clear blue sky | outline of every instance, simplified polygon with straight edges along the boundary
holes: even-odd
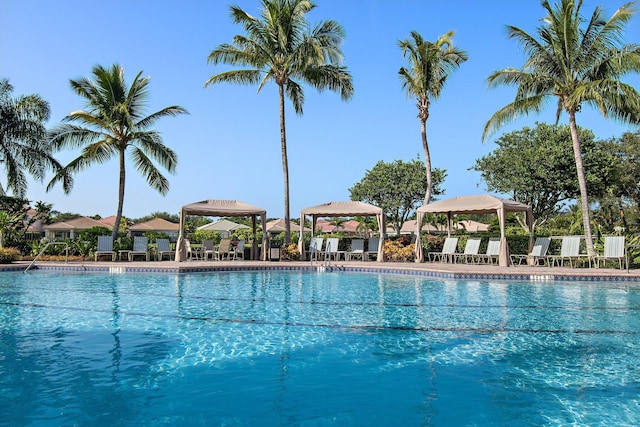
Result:
[[[206,78],[226,68],[205,63],[210,50],[243,31],[229,19],[229,4],[236,4],[256,16],[259,10],[259,0],[224,1],[60,0],[2,0],[0,19],[0,77],[8,78],[16,94],[38,94],[51,104],[52,114],[49,126],[57,125],[66,114],[83,107],[82,101],[69,87],[68,80],[89,76],[94,65],[122,64],[129,83],[138,71],[151,78],[148,113],[170,105],[182,105],[191,115],[164,119],[157,124],[166,144],[177,152],[179,159],[177,174],[170,177],[170,192],[164,197],[152,190],[129,163],[123,215],[134,218],[158,211],[178,213],[181,205],[205,199],[236,199],[265,208],[269,217],[283,217],[283,189],[276,86],[271,84],[257,94],[254,86],[219,85],[204,89]],[[352,101],[342,102],[337,94],[305,88],[304,116],[296,116],[287,103],[288,148],[291,185],[291,217],[297,217],[301,209],[330,201],[349,200],[349,188],[379,161],[410,160],[423,155],[415,102],[404,95],[396,72],[405,62],[396,43],[416,29],[429,41],[450,30],[455,30],[455,44],[469,53],[469,60],[452,76],[439,101],[433,103],[427,129],[433,165],[448,171],[445,197],[484,193],[486,189],[478,174],[468,170],[478,158],[492,151],[496,137],[539,121],[553,122],[555,113],[553,104],[544,115],[523,118],[497,132],[485,145],[481,141],[482,127],[496,110],[513,100],[514,88],[487,89],[486,77],[494,70],[509,66],[520,67],[525,59],[517,44],[505,38],[505,24],[518,26],[532,33],[545,13],[538,0],[413,0],[316,0],[318,6],[308,17],[312,23],[328,19],[338,20],[346,30],[345,64],[353,75],[355,91]],[[113,161],[78,174],[71,195],[64,195],[59,186],[47,193],[46,183],[30,182],[27,198],[49,202],[57,211],[106,216],[116,214],[118,165]],[[578,124],[592,130],[598,138],[616,137],[635,129],[612,122],[586,107],[578,117]],[[596,5],[602,5],[610,16],[624,1],[585,0],[583,11],[590,15]],[[627,30],[627,42],[640,43],[640,16],[636,16]],[[64,151],[56,156],[65,163],[78,154]],[[640,87],[637,76],[627,81]]]

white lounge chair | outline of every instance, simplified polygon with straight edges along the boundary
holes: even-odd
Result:
[[[464,253],[452,254],[453,262],[463,261],[469,263],[473,263],[477,260],[481,239],[477,238],[468,238],[465,246]]]
[[[207,260],[210,259],[208,258],[215,259],[215,254],[214,241],[212,240],[202,240],[201,255],[203,260]]]
[[[136,256],[144,256],[146,261],[149,261],[150,257],[148,246],[148,237],[144,236],[135,236],[133,244],[133,250],[129,252],[128,257],[129,261],[133,261]]]
[[[350,261],[353,258],[358,258],[364,261],[364,239],[352,239],[351,241],[350,250],[345,254],[346,261]]]
[[[162,238],[158,238],[156,241],[156,257],[158,261],[162,261],[165,256],[169,256],[170,261],[175,255],[175,251],[172,251],[170,247],[170,243],[169,239]]]
[[[94,254],[96,262],[100,256],[109,255],[111,256],[112,261],[116,261],[116,253],[113,249],[113,241],[111,236],[98,236],[98,240],[97,249]]]
[[[319,254],[320,256],[323,252],[322,251],[322,247],[324,242],[324,238],[315,237],[311,239],[309,247],[307,252],[307,256],[311,259],[315,258],[317,261]]]
[[[580,244],[581,236],[563,236],[559,255],[551,255],[546,258],[551,262],[551,266],[565,266],[565,261],[569,261],[569,265],[574,268],[574,261],[576,267],[579,260],[583,256],[580,255]]]
[[[329,260],[334,259],[332,260],[338,261],[341,255],[344,255],[345,251],[339,251],[339,238],[328,238],[325,249],[325,256],[329,258]]]
[[[452,260],[455,253],[457,249],[458,238],[451,237],[447,237],[444,242],[443,247],[441,252],[429,252],[428,256],[431,261],[436,261],[447,262]]]
[[[547,253],[550,245],[551,239],[550,237],[537,237],[530,253],[525,255],[519,254],[511,255],[511,263],[520,265],[524,261],[528,264],[535,266],[539,265],[540,261],[543,263],[548,262],[548,258]]]
[[[603,266],[606,265],[606,261],[609,260],[618,261],[621,269],[623,268],[623,262],[626,266],[625,241],[625,236],[604,236],[604,251],[603,255],[598,255],[594,257],[596,267],[600,267],[600,262],[602,262]]]
[[[485,254],[478,255],[478,261],[483,263],[492,264],[498,263],[499,259],[500,247],[500,239],[496,238],[490,238],[488,242]]]
[[[369,238],[367,244],[367,249],[364,254],[365,254],[364,258],[365,260],[369,260],[373,258],[373,257],[377,258],[378,253],[378,249],[380,240],[379,237],[372,237],[374,238]]]
[[[233,260],[239,259],[240,258],[244,260],[244,252],[245,240],[243,239],[238,240],[238,241],[236,246],[231,248],[231,255],[233,256]]]

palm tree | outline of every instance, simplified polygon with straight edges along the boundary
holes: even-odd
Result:
[[[344,226],[344,224],[348,221],[344,218],[340,217],[334,217],[329,223],[329,224],[334,226],[334,233],[338,233],[340,228]]]
[[[418,111],[418,117],[420,121],[422,141],[425,159],[427,186],[424,203],[429,204],[431,197],[433,184],[431,160],[427,138],[426,127],[426,122],[429,117],[429,109],[431,101],[438,99],[449,76],[454,71],[468,58],[467,53],[453,46],[453,30],[441,36],[434,42],[425,41],[418,31],[411,31],[411,39],[399,40],[398,45],[402,51],[404,57],[408,57],[409,66],[400,68],[399,75],[403,88],[410,98],[415,98]]]
[[[49,118],[50,113],[49,104],[37,95],[20,96],[15,98],[12,96],[13,88],[6,79],[1,79],[0,84],[0,161],[6,169],[6,187],[0,186],[0,195],[5,196],[7,191],[11,191],[15,197],[24,198],[27,190],[27,173],[36,179],[42,181],[47,170],[51,169],[56,171],[62,167],[51,155],[51,149],[46,142],[45,138],[46,130],[44,124]],[[69,186],[71,182],[67,176],[64,182],[65,187]]]
[[[640,115],[640,95],[631,85],[623,83],[620,78],[630,73],[640,71],[640,47],[636,44],[622,44],[625,26],[633,16],[633,3],[627,3],[607,19],[600,8],[595,9],[589,21],[585,20],[580,13],[582,0],[562,0],[552,7],[546,0],[541,3],[548,13],[537,31],[539,39],[514,26],[507,26],[508,37],[514,39],[522,46],[528,57],[522,69],[508,68],[496,71],[488,77],[489,86],[516,85],[517,89],[515,100],[495,113],[486,124],[483,133],[483,141],[498,128],[524,114],[539,112],[550,98],[557,98],[556,120],[564,110],[568,116],[580,190],[580,203],[588,255],[593,256],[594,250],[589,215],[589,208],[586,183],[576,120],[576,114],[584,103],[594,106],[606,117],[612,117],[624,122],[638,123]]]
[[[284,178],[284,199],[285,243],[290,239],[289,179],[285,122],[285,96],[290,99],[297,114],[302,115],[303,111],[304,93],[299,81],[307,83],[320,91],[327,89],[340,93],[343,100],[349,100],[353,94],[352,77],[345,67],[340,65],[343,56],[340,46],[344,37],[343,27],[335,21],[323,21],[311,29],[305,15],[316,7],[310,0],[262,0],[261,18],[253,17],[237,6],[231,6],[231,15],[234,23],[244,26],[246,35],[236,35],[233,39],[233,44],[221,44],[209,53],[208,62],[214,65],[221,63],[251,67],[247,69],[231,70],[214,75],[206,81],[205,87],[224,82],[239,84],[258,84],[258,93],[269,80],[275,82],[279,91],[279,104],[282,166]]]
[[[166,177],[162,175],[154,161],[171,173],[175,171],[177,160],[176,153],[164,144],[160,133],[150,128],[159,118],[187,113],[185,109],[179,106],[169,106],[147,116],[143,115],[150,77],[141,77],[142,72],[138,73],[128,88],[125,82],[123,68],[115,64],[108,69],[98,65],[93,68],[92,72],[94,80],[85,78],[70,81],[71,88],[86,101],[86,109],[69,113],[63,120],[67,122],[75,122],[80,124],[64,123],[54,128],[50,133],[50,142],[53,149],[59,150],[65,148],[82,148],[81,154],[54,176],[48,185],[47,190],[51,189],[66,173],[72,175],[83,170],[96,163],[103,164],[116,155],[119,163],[119,184],[117,212],[112,237],[115,241],[121,221],[125,190],[125,154],[130,150],[130,156],[136,168],[146,179],[149,185],[164,195],[169,191],[169,183]]]

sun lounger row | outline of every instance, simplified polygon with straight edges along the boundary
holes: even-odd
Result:
[[[429,252],[426,258],[430,261],[451,262],[455,263],[459,262],[474,263],[497,263],[500,250],[500,240],[496,238],[489,239],[485,253],[479,253],[481,242],[481,238],[468,238],[463,252],[457,252],[457,247],[459,239],[456,237],[447,237],[445,241],[441,252]]]
[[[119,250],[117,253],[113,248],[113,241],[111,236],[98,236],[98,242],[97,249],[94,253],[94,258],[97,262],[99,258],[107,256],[111,258],[111,261],[116,261],[119,254],[121,260],[124,255],[129,261],[133,261],[137,258],[141,257],[146,261],[150,261],[151,253],[148,241],[148,237],[144,236],[134,236],[133,247],[131,250]],[[175,254],[175,251],[170,250],[170,246],[169,239],[156,239],[156,256],[158,260],[162,260],[168,254],[171,260]]]
[[[511,255],[511,263],[519,265],[523,263],[534,266],[540,265],[544,265],[552,267],[557,266],[565,266],[576,267],[581,264],[586,264],[598,267],[606,264],[606,261],[616,261],[621,269],[626,262],[625,243],[625,236],[606,236],[604,239],[604,251],[602,255],[597,255],[591,258],[580,250],[582,236],[562,236],[560,250],[558,254],[547,254],[551,243],[551,237],[537,237],[530,253],[525,255]]]
[[[325,239],[320,237],[312,237],[309,247],[306,253],[308,259],[321,260],[340,260],[341,258],[346,261],[358,259],[364,261],[375,259],[378,253],[379,238],[368,238],[365,251],[365,239],[351,239],[348,250],[339,250],[340,242],[340,238],[327,238],[325,243]]]
[[[216,247],[213,240],[203,240],[199,248],[193,247],[188,240],[185,241],[187,257],[188,260],[244,260],[244,254],[245,240],[241,239],[234,242],[231,238],[223,238]]]
[[[604,238],[604,254],[589,258],[581,249],[581,236],[563,236],[561,240],[560,249],[557,254],[548,254],[551,243],[551,237],[537,237],[530,253],[526,254],[517,254],[511,255],[511,264],[518,265],[530,265],[563,266],[576,267],[580,265],[586,265],[598,267],[609,261],[617,262],[621,269],[626,262],[625,243],[625,236],[608,236]],[[485,254],[480,254],[479,250],[481,242],[481,238],[468,238],[463,252],[457,252],[459,238],[455,237],[447,237],[440,252],[429,252],[426,260],[453,263],[461,262],[470,263],[492,263],[497,262],[500,250],[500,241],[496,237],[489,240]]]

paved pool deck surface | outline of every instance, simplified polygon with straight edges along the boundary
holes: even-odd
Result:
[[[363,261],[358,260],[352,261],[311,262],[307,261],[255,261],[251,260],[223,261],[186,261],[182,262],[168,261],[95,261],[91,259],[86,261],[60,262],[38,261],[30,268],[42,271],[75,271],[123,273],[142,273],[146,272],[179,274],[224,271],[271,270],[316,271],[331,271],[393,273],[456,279],[490,279],[548,281],[623,281],[640,288],[640,269],[632,269],[581,267],[560,267],[517,265],[502,267],[496,265],[434,262],[414,263]],[[31,262],[21,261],[12,264],[0,266],[2,270],[24,271]]]

